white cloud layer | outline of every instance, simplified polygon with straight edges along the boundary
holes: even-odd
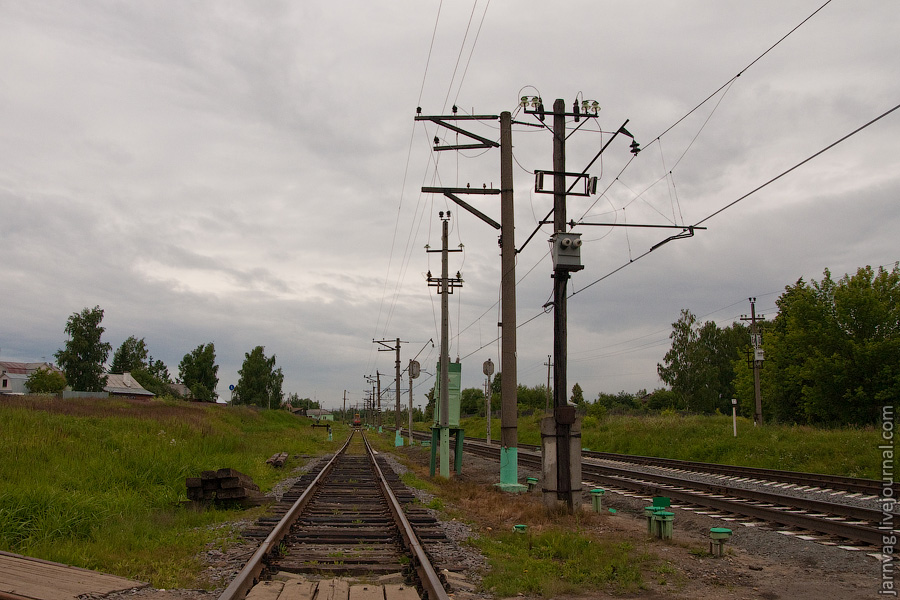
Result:
[[[568,170],[581,170],[599,149],[623,121],[645,149],[628,167],[628,141],[616,139],[593,169],[604,195],[569,199],[568,218],[596,222],[694,224],[899,103],[900,20],[895,2],[831,3],[675,128],[668,128],[820,6],[818,2],[564,3],[562,13],[534,0],[468,5],[403,0],[391,3],[314,1],[151,3],[42,1],[0,5],[0,359],[49,359],[64,343],[67,316],[95,304],[105,309],[106,340],[116,347],[130,335],[144,337],[152,353],[176,373],[180,357],[202,343],[216,342],[223,399],[247,351],[262,344],[285,371],[285,390],[338,406],[346,389],[351,403],[361,401],[367,373],[393,373],[393,354],[378,352],[371,339],[403,339],[403,364],[432,338],[438,343],[439,301],[424,280],[425,271],[439,272],[439,258],[422,247],[441,245],[437,212],[448,208],[443,198],[421,195],[421,185],[499,185],[498,152],[431,153],[432,137],[455,138],[413,120],[417,105],[427,114],[445,114],[455,102],[462,111],[488,115],[515,109],[520,94],[540,94],[549,108],[555,98],[598,100],[602,117],[568,138]],[[760,311],[772,313],[779,292],[794,282],[898,261],[900,110],[705,223],[692,239],[674,241],[572,297],[569,302],[570,386],[579,381],[587,395],[660,386],[655,367],[668,347],[668,334],[682,307],[726,325],[748,309],[747,296],[758,296]],[[452,245],[466,250],[451,257],[451,271],[461,270],[466,284],[452,298],[453,355],[464,356],[464,386],[480,386],[482,361],[497,357],[499,262],[496,232],[454,206]],[[569,290],[581,290],[678,231],[583,227],[585,270],[574,275]],[[515,131],[517,240],[519,247],[551,207],[552,197],[533,193],[533,170],[552,168],[549,132],[518,126]],[[519,322],[539,314],[552,290],[546,226],[519,255]],[[546,314],[519,329],[520,382],[532,385],[546,381],[545,361],[552,348],[552,319]],[[475,198],[472,203],[498,220],[496,198]],[[421,355],[427,372],[438,356],[429,346]],[[472,127],[496,139],[496,124]]]

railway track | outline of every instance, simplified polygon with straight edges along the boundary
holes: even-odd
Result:
[[[352,432],[340,451],[318,469],[302,477],[274,509],[275,515],[263,518],[246,535],[265,538],[247,564],[221,595],[219,600],[273,600],[381,598],[385,600],[410,600],[414,598],[446,600],[451,586],[440,575],[428,552],[429,545],[448,543],[436,522],[371,447],[361,431]]]
[[[582,476],[585,481],[607,489],[646,496],[668,496],[674,502],[818,534],[828,544],[862,544],[880,549],[883,536],[894,531],[895,524],[900,523],[900,515],[851,504],[778,493],[777,485],[766,491],[741,486],[738,480],[760,482],[777,482],[792,486],[800,485],[828,493],[829,498],[838,498],[846,493],[861,495],[865,489],[875,498],[881,491],[880,482],[769,470],[710,465],[710,469],[704,470],[705,463],[693,463],[663,459],[656,463],[656,459],[586,451],[583,455]],[[495,444],[487,445],[484,440],[466,439],[465,451],[499,461],[499,447]],[[519,464],[539,471],[541,467],[540,449],[534,446],[519,445]],[[729,479],[712,483],[681,477],[679,471],[712,474]],[[665,468],[668,473],[654,473],[652,468],[639,473],[630,464]]]
[[[811,473],[729,465],[615,453],[582,450],[583,457],[616,462],[666,468],[678,471],[685,471],[709,474],[718,474],[734,479],[742,479],[790,484],[812,488],[830,489],[849,494],[863,494],[877,497],[881,495],[884,488],[882,482],[877,480]],[[527,444],[518,444],[519,448],[539,453],[541,447]],[[894,497],[900,497],[900,481],[892,485]],[[429,434],[422,432],[413,432],[416,439],[430,439]],[[474,442],[486,443],[486,440],[478,438],[466,438]],[[498,445],[498,441],[493,441],[492,445]]]

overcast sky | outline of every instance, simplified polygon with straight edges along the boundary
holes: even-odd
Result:
[[[215,342],[222,398],[227,400],[246,352],[261,344],[284,370],[284,389],[337,408],[346,389],[351,404],[362,400],[368,374],[393,373],[394,357],[371,340],[402,338],[402,364],[417,354],[429,374],[438,356],[440,302],[424,273],[440,273],[440,258],[424,247],[440,248],[439,211],[448,209],[445,199],[419,193],[423,185],[499,187],[499,151],[431,152],[434,135],[452,144],[455,137],[413,119],[418,105],[426,115],[448,114],[454,102],[464,114],[516,113],[519,96],[599,101],[601,115],[567,139],[567,170],[581,171],[623,121],[645,150],[629,165],[629,139],[618,137],[589,172],[601,179],[597,196],[568,199],[568,218],[593,222],[693,225],[900,103],[900,6],[894,0],[833,1],[754,64],[762,54],[823,4],[818,1],[547,2],[502,0],[472,2],[331,0],[153,2],[0,0],[0,360],[50,360],[64,344],[66,319],[87,306],[104,308],[105,339],[116,349],[130,334],[145,339],[154,358],[163,360],[175,377],[180,358],[200,344]],[[891,267],[900,257],[900,115],[899,110],[711,219],[691,238],[674,241],[629,264],[676,230],[582,227],[584,270],[573,275],[570,293],[629,265],[569,299],[569,387],[578,381],[586,395],[661,387],[655,370],[669,346],[668,335],[682,308],[725,326],[749,311],[748,296],[758,297],[757,311],[772,317],[779,292],[800,278],[820,280],[826,267],[837,277],[866,265]],[[464,387],[482,385],[481,364],[498,356],[499,255],[496,231],[452,205],[451,231],[451,272],[460,271],[466,284],[451,297],[452,356],[463,358]],[[553,168],[550,132],[522,125],[514,128],[516,233],[519,248],[552,205],[552,196],[534,193],[533,171]],[[552,290],[547,226],[518,254],[518,321],[539,315]],[[545,314],[518,329],[520,384],[546,383],[546,360],[552,349],[552,316]],[[498,199],[472,196],[472,204],[499,220]],[[670,127],[743,70],[743,74],[674,127]],[[433,381],[425,374],[414,395],[418,404]],[[471,127],[498,140],[496,122]],[[516,120],[537,123],[519,110]]]

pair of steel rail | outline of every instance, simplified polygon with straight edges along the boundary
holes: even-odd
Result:
[[[345,453],[354,435],[361,435],[365,444],[367,455],[380,489],[386,500],[404,547],[409,554],[423,589],[429,600],[449,600],[449,596],[407,517],[375,459],[375,454],[364,434],[360,431],[354,431],[336,454],[328,462],[263,541],[244,567],[221,594],[218,600],[242,600],[253,586],[259,582],[268,558],[278,552],[280,545],[324,481],[328,478],[341,454]]]
[[[598,484],[615,487],[650,496],[664,495],[677,502],[686,503],[781,525],[803,529],[877,547],[882,546],[883,536],[892,534],[894,527],[882,528],[877,525],[886,517],[882,511],[829,502],[722,485],[697,482],[658,474],[638,473],[631,470],[583,461],[581,466],[583,478]],[[466,450],[499,461],[499,448],[468,440]],[[542,468],[541,455],[531,451],[523,451],[520,445],[519,463],[537,470]],[[900,521],[900,515],[895,514],[890,523]]]

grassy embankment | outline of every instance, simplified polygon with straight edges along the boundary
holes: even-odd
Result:
[[[732,417],[723,415],[712,416],[664,414],[652,416],[608,416],[601,421],[587,416],[583,421],[582,446],[593,450],[727,464],[878,479],[881,475],[881,456],[877,446],[881,443],[881,432],[873,427],[863,428],[821,429],[806,426],[770,425],[754,427],[751,419],[738,418],[738,438],[733,437]],[[539,415],[519,418],[518,440],[524,444],[540,444]],[[467,436],[485,437],[485,418],[465,419],[463,425]],[[492,439],[500,439],[499,418],[491,421]]]
[[[195,510],[181,505],[186,499],[185,477],[198,476],[202,470],[232,467],[251,476],[264,492],[288,471],[277,471],[264,463],[275,452],[287,451],[292,454],[319,454],[339,442],[325,443],[323,430],[312,430],[306,421],[282,411],[255,411],[248,408],[194,404],[173,401],[59,400],[36,397],[0,398],[0,549],[147,581],[158,588],[201,587],[199,555],[209,544],[225,546],[232,535],[229,527],[210,527],[259,513],[259,508],[248,511],[224,510]],[[291,459],[286,467],[296,466],[298,461]]]

